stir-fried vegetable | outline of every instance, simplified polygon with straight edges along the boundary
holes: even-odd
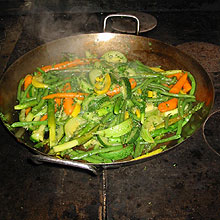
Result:
[[[109,163],[124,160],[134,160],[148,157],[161,152],[175,139],[177,143],[183,140],[181,134],[183,128],[195,112],[202,108],[203,104],[196,101],[195,95],[196,83],[192,74],[183,70],[164,70],[158,67],[149,67],[138,61],[129,61],[125,55],[118,51],[110,51],[95,59],[90,53],[88,58],[69,59],[64,62],[39,68],[33,74],[29,74],[19,81],[17,96],[18,104],[13,108],[19,112],[19,121],[12,124],[11,127],[23,127],[31,133],[30,138],[35,143],[35,147],[48,154],[65,158],[93,163]]]

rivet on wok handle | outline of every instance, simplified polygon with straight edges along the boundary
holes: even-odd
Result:
[[[123,17],[132,18],[136,20],[136,25],[137,23],[136,28],[136,35],[139,35],[140,29],[140,22],[138,18],[136,16],[127,14],[111,14],[107,16],[106,16],[104,20],[103,27],[103,32],[106,32],[107,20],[108,18],[115,17]]]
[[[42,162],[46,162],[56,164],[78,168],[79,168],[91,171],[93,174],[98,175],[97,171],[99,170],[94,166],[78,162],[62,159],[60,159],[48,156],[40,155],[32,155],[30,159],[36,164],[41,164]]]

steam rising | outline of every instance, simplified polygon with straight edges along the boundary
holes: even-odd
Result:
[[[64,13],[56,12],[49,8],[44,6],[32,3],[32,6],[30,10],[30,19],[26,23],[26,29],[31,36],[40,39],[44,43],[57,39],[77,34],[84,33],[100,32],[101,26],[100,22],[98,18],[95,14],[89,14],[82,11],[76,14],[77,8],[69,8],[68,13]]]

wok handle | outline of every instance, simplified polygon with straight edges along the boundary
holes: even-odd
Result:
[[[136,25],[137,23],[136,28],[136,35],[139,35],[140,29],[140,22],[138,18],[136,16],[127,14],[111,14],[107,16],[106,16],[104,20],[103,27],[103,32],[106,32],[107,20],[112,17],[121,17],[134,18],[132,19],[136,20]]]
[[[98,171],[97,167],[96,167],[93,165],[86,164],[78,162],[62,159],[60,159],[48,156],[40,155],[33,155],[32,154],[31,159],[35,164],[41,164],[43,162],[52,163],[67,166],[78,168],[79,168],[91,171],[93,174],[98,175],[97,171]]]

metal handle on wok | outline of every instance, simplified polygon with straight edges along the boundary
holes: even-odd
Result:
[[[127,14],[111,14],[107,16],[106,16],[104,20],[103,27],[103,32],[106,32],[107,20],[112,17],[121,17],[134,18],[132,19],[136,20],[136,35],[139,35],[140,29],[140,22],[138,18],[136,16]]]
[[[49,163],[62,165],[67,166],[78,168],[79,168],[91,171],[93,174],[97,175],[97,167],[95,167],[95,166],[82,163],[68,160],[55,158],[53,157],[41,155],[32,155],[31,158],[32,161],[37,164],[42,164],[40,163],[45,162]]]

